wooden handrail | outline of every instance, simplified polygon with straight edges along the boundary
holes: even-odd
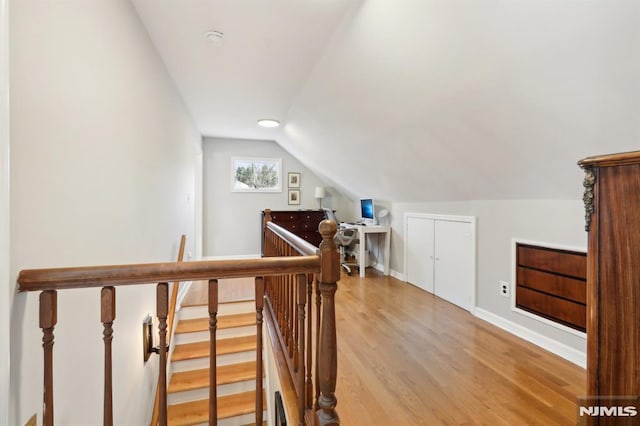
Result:
[[[303,239],[289,231],[281,227],[270,221],[268,221],[265,226],[285,241],[301,255],[304,256],[310,256],[318,254],[318,247],[314,246],[307,241]]]
[[[169,306],[168,329],[167,341],[171,344],[171,339],[173,332],[173,326],[177,301],[177,296],[179,288],[179,282],[175,281],[172,286],[171,301]],[[155,394],[153,411],[152,415],[151,426],[156,426],[158,422],[159,410],[159,401],[160,397],[159,386],[157,386]],[[182,262],[184,257],[184,252],[186,240],[184,233],[181,237],[178,255],[177,262]]]
[[[286,257],[274,257],[255,259],[223,260],[116,265],[22,270],[18,277],[18,288],[20,292],[102,287],[193,280],[208,280],[214,278],[235,278],[278,275],[293,273],[320,273],[320,259],[318,255],[312,256]]]
[[[44,363],[43,422],[44,426],[53,426],[53,355],[54,331],[57,321],[57,290],[85,288],[101,288],[101,320],[104,329],[105,373],[104,425],[113,425],[111,374],[111,345],[115,315],[115,287],[140,284],[156,284],[156,313],[160,340],[159,355],[159,425],[167,425],[166,374],[169,317],[169,281],[209,280],[209,322],[212,344],[211,353],[215,353],[215,342],[217,306],[217,279],[228,278],[256,277],[256,320],[257,332],[261,337],[263,295],[267,278],[275,301],[283,303],[275,306],[283,312],[287,352],[292,359],[297,381],[299,413],[307,419],[310,412],[313,416],[307,423],[322,426],[336,426],[339,422],[335,407],[337,401],[334,394],[336,374],[335,315],[333,296],[337,287],[336,282],[339,277],[339,258],[333,239],[336,229],[335,222],[323,221],[319,229],[324,240],[319,249],[276,225],[265,222],[265,232],[270,231],[271,257],[256,259],[223,260],[73,267],[21,270],[17,279],[19,292],[40,291],[40,325],[43,335]],[[324,347],[316,347],[316,383],[319,382],[320,394],[316,401],[314,414],[307,402],[311,383],[305,383],[305,373],[311,372],[311,363],[304,364],[311,355],[311,337],[304,334],[311,326],[311,306],[306,302],[311,297],[312,276],[319,277],[317,292],[326,301],[316,330]],[[261,382],[256,387],[256,422],[262,423]],[[215,379],[209,390],[212,401],[210,424],[216,424]],[[211,377],[215,377],[216,364],[214,355],[211,359]],[[262,375],[261,362],[255,374],[258,379]],[[259,338],[258,352],[262,350]],[[306,315],[305,305],[310,310]]]

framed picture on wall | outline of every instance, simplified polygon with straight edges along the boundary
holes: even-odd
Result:
[[[300,188],[300,184],[301,174],[298,172],[289,172],[288,175],[288,187],[291,188]]]
[[[300,203],[300,190],[293,190],[289,189],[288,192],[288,204],[291,205],[299,205]]]
[[[281,159],[277,158],[255,158],[231,157],[231,188],[232,192],[282,192],[281,171]]]

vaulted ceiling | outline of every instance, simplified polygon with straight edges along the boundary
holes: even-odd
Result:
[[[203,136],[210,136],[274,140],[326,180],[350,197],[370,196],[391,201],[416,201],[494,199],[578,198],[582,176],[575,163],[583,156],[640,149],[640,2],[635,0],[224,0],[132,0],[139,15]],[[256,127],[258,118],[277,118],[284,124],[277,130]],[[224,33],[223,43],[214,43],[204,35],[212,30]]]

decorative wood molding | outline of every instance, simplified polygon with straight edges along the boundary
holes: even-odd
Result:
[[[583,200],[585,208],[585,231],[589,232],[590,229],[591,217],[595,210],[594,203],[594,189],[596,178],[595,172],[590,168],[585,168],[585,177],[583,181],[584,191]]]

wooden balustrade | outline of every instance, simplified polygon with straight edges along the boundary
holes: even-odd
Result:
[[[321,268],[318,274],[293,273],[277,276],[267,277],[265,295],[267,310],[271,323],[275,325],[277,340],[286,362],[288,373],[296,393],[298,424],[329,425],[339,425],[339,418],[335,409],[337,402],[335,391],[337,372],[337,356],[335,310],[334,297],[340,273],[339,266],[339,254],[333,239],[338,226],[333,221],[322,221],[319,229],[323,239],[319,249],[313,246],[289,232],[271,223],[270,210],[265,210],[265,217],[262,252],[264,256],[295,257],[306,256],[314,254],[320,256]],[[314,317],[312,301],[314,286],[316,294],[315,315]],[[315,349],[313,344],[315,335]]]
[[[178,262],[23,270],[18,277],[18,291],[40,291],[40,314],[39,325],[43,332],[44,370],[43,403],[43,426],[54,425],[53,368],[54,329],[57,322],[57,290],[101,287],[100,304],[104,346],[104,404],[103,421],[105,425],[113,425],[112,370],[112,344],[117,344],[113,337],[116,314],[116,286],[157,283],[156,297],[160,339],[159,352],[158,391],[159,397],[158,424],[167,425],[167,355],[169,304],[169,282],[209,280],[210,354],[210,424],[216,424],[216,345],[215,341],[218,303],[217,280],[221,278],[256,277],[256,320],[258,349],[256,399],[256,424],[262,424],[262,337],[263,307],[271,319],[277,323],[280,343],[287,352],[292,379],[296,386],[299,424],[338,425],[339,421],[335,408],[336,361],[337,357],[336,347],[335,310],[333,299],[339,274],[338,252],[333,241],[336,229],[335,222],[324,221],[319,228],[324,241],[319,249],[267,220],[268,213],[265,218],[265,257],[260,259]],[[312,298],[315,284],[316,295],[316,316],[312,316]],[[313,398],[314,381],[317,394]],[[315,363],[315,380],[312,373]]]

